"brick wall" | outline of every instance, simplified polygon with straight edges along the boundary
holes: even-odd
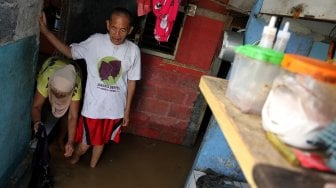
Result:
[[[135,98],[133,104],[131,122],[126,131],[138,135],[165,141],[177,144],[192,145],[197,135],[200,124],[201,114],[206,109],[196,107],[199,102],[200,94],[198,86],[200,77],[205,74],[209,74],[212,61],[217,46],[223,32],[224,22],[219,20],[213,19],[203,15],[196,15],[193,17],[187,17],[177,51],[176,60],[172,61],[155,56],[142,54],[142,79],[138,84]],[[204,7],[211,11],[219,12],[223,12],[224,7],[215,2],[209,0],[200,4],[200,8]],[[196,115],[200,117],[192,117]]]
[[[154,56],[143,54],[142,59],[143,64],[142,67],[142,80],[139,81],[135,99],[133,105],[133,113],[131,124],[126,131],[143,136],[166,141],[179,144],[183,142],[190,119],[194,102],[195,102],[199,94],[198,89],[198,84],[200,77],[204,73],[183,67],[179,65]]]

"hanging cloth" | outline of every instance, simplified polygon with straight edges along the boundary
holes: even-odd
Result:
[[[154,13],[156,17],[156,21],[155,25],[154,34],[155,39],[160,42],[167,42],[171,33],[173,26],[175,20],[178,12],[179,4],[179,0],[153,0],[153,13]]]
[[[152,4],[152,0],[137,0],[137,12],[138,16],[142,16],[147,14],[151,11],[152,7],[151,8]]]

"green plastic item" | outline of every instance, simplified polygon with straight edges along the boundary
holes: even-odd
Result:
[[[238,53],[246,56],[253,59],[268,63],[277,64],[275,65],[280,65],[282,60],[284,56],[284,53],[277,51],[274,50],[269,48],[265,48],[257,46],[251,45],[243,45],[236,48],[236,53]]]

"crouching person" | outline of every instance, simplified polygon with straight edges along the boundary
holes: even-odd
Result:
[[[58,57],[51,57],[44,62],[38,74],[35,94],[31,111],[32,119],[35,133],[40,125],[45,126],[48,135],[54,127],[61,119],[63,123],[59,123],[61,129],[60,134],[58,139],[65,151],[63,156],[68,157],[72,156],[74,149],[74,141],[80,105],[81,93],[82,89],[80,68],[72,61]],[[67,132],[67,141],[64,146],[64,139]]]

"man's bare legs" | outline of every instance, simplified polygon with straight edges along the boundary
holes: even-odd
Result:
[[[93,169],[95,167],[99,160],[104,148],[104,145],[95,145],[97,146],[93,146],[92,154],[91,159],[90,165]]]
[[[71,164],[76,164],[79,160],[82,155],[85,154],[90,147],[90,145],[85,145],[87,144],[80,143],[77,147],[73,155],[71,160],[70,161]],[[104,147],[104,145],[96,145],[98,146],[93,146],[91,159],[90,163],[90,167],[94,168],[97,164],[103,151]]]
[[[64,116],[61,118],[58,126],[59,126],[58,134],[57,136],[58,146],[63,152],[65,149],[65,144],[64,140],[67,133],[68,123],[67,121],[68,117],[66,113],[66,116]]]
[[[85,145],[87,144],[80,143],[77,147],[70,161],[71,164],[76,164],[79,160],[82,155],[85,154],[90,147],[90,145]]]

